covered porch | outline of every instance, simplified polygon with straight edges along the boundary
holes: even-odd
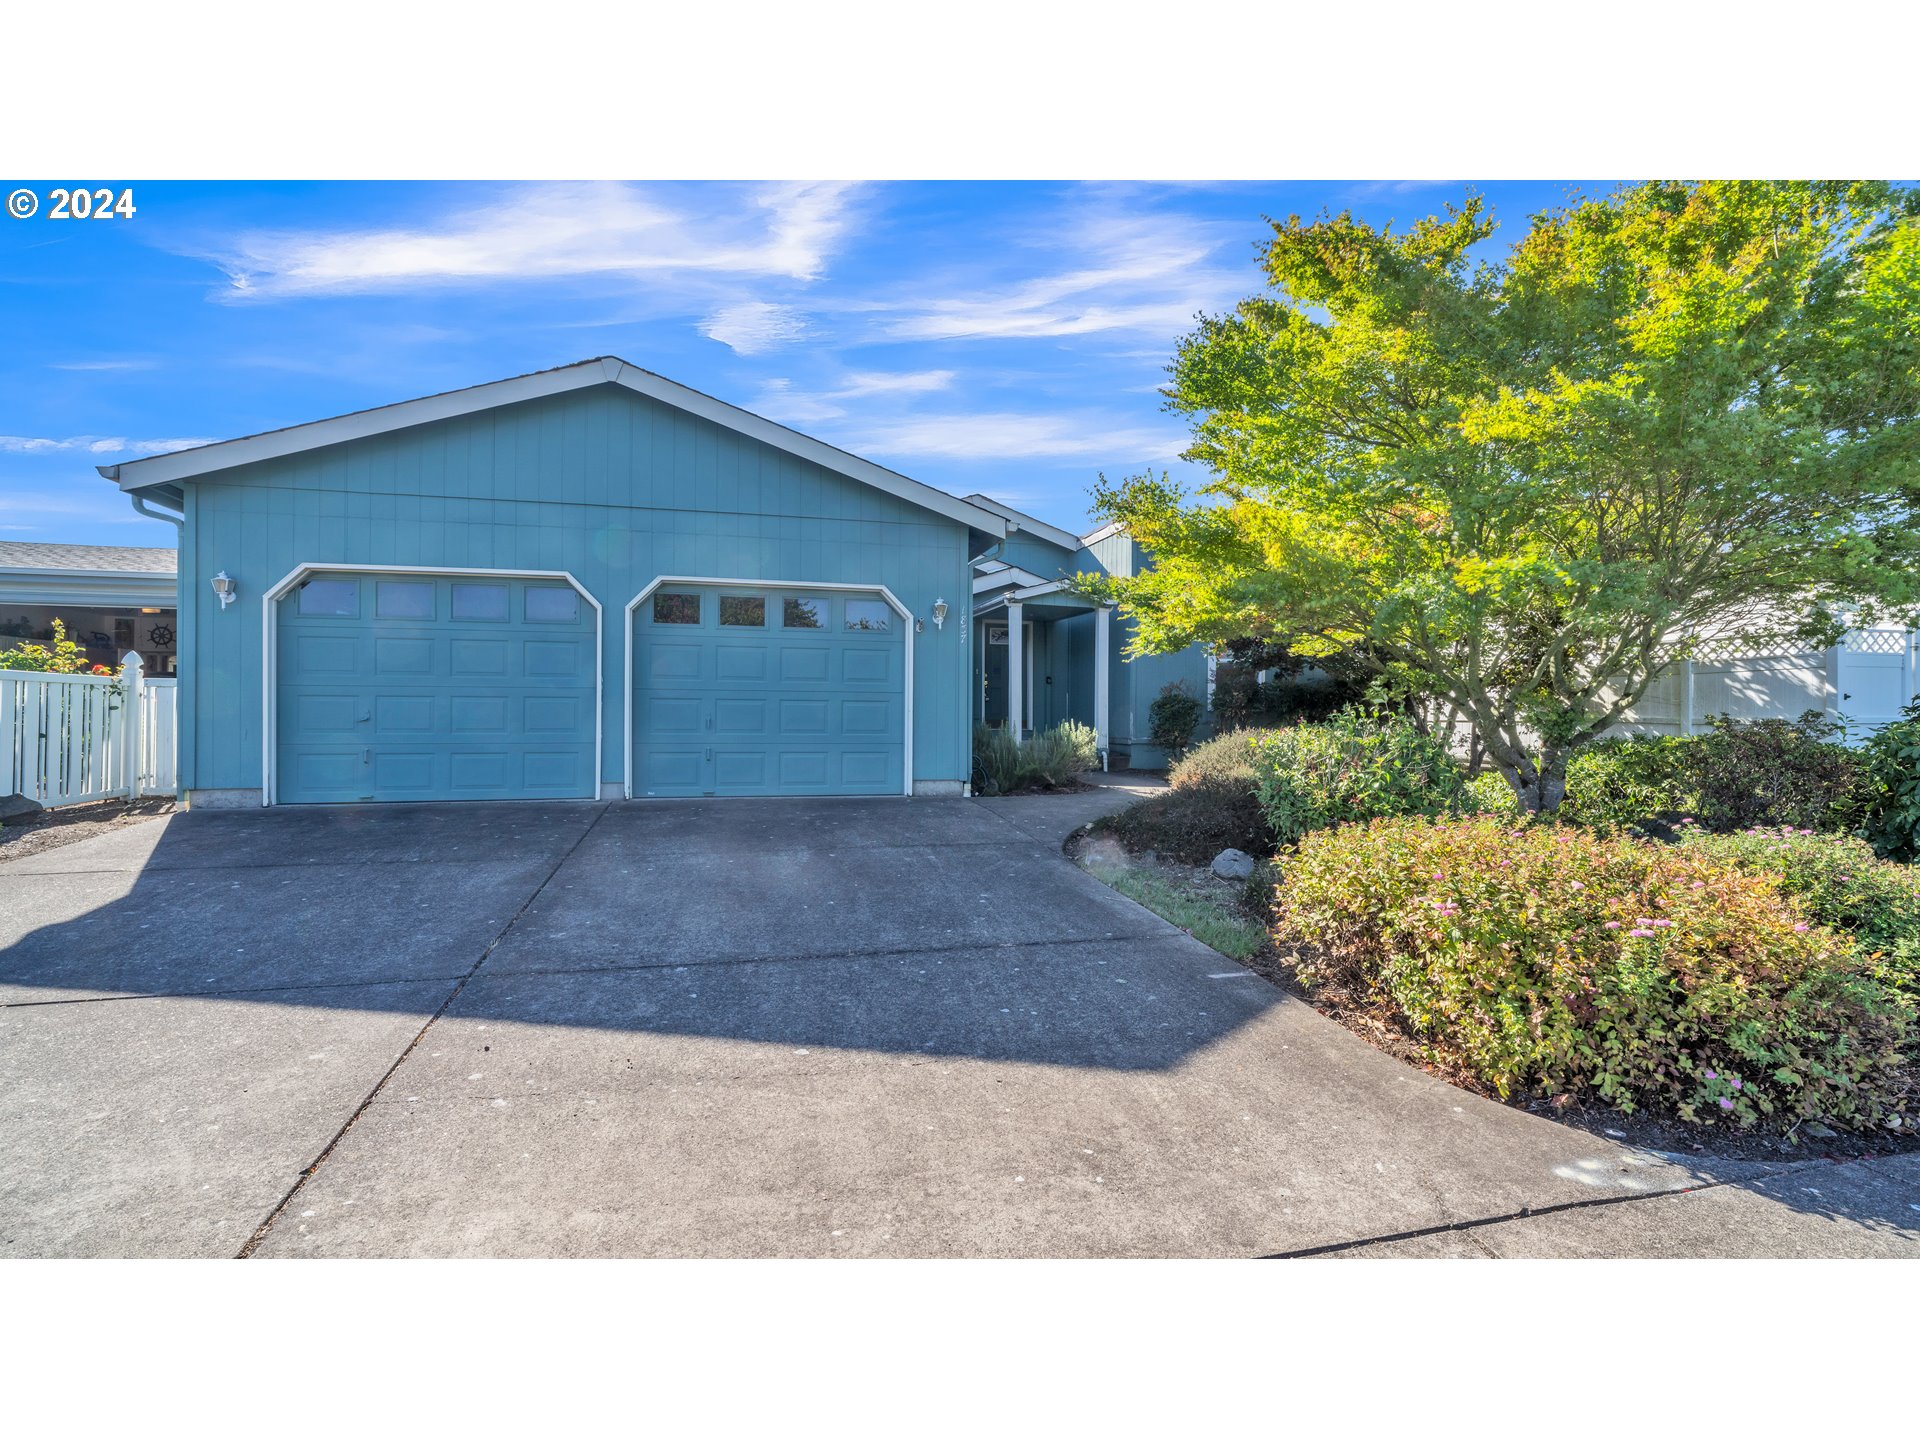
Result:
[[[997,728],[1015,723],[1021,739],[1071,719],[1094,729],[1103,769],[1108,761],[1111,699],[1111,606],[1068,591],[1066,580],[1043,580],[1010,566],[975,578],[973,669],[974,722]]]

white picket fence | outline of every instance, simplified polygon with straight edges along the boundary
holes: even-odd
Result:
[[[128,653],[119,676],[67,675],[0,670],[0,795],[20,793],[51,808],[110,798],[175,793],[176,779],[177,682],[145,678],[137,655]]]

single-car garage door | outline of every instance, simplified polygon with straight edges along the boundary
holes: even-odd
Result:
[[[637,606],[633,616],[633,767],[635,796],[901,794],[905,789],[905,622],[878,593],[663,583]]]
[[[596,797],[596,609],[562,579],[316,572],[279,600],[276,641],[276,798],[280,803]]]

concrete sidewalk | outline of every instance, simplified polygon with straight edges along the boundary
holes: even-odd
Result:
[[[1706,1166],[1630,1150],[1464,1093],[1389,1058],[1082,873],[1060,854],[1065,834],[1133,795],[1112,787],[1073,795],[974,801],[740,801],[394,807],[178,815],[0,867],[0,1253],[137,1255],[1059,1255],[1920,1253],[1913,1161]]]

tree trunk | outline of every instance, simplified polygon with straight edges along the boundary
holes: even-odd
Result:
[[[1486,744],[1486,751],[1494,767],[1509,781],[1523,810],[1538,815],[1556,812],[1565,798],[1567,759],[1564,751],[1546,749],[1537,757],[1513,749],[1497,737]]]

